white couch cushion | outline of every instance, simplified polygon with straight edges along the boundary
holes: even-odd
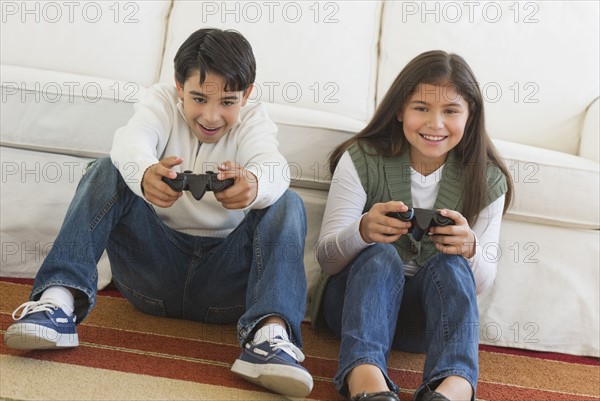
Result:
[[[377,1],[345,2],[242,2],[180,1],[174,4],[171,14],[162,71],[160,79],[164,82],[173,82],[173,60],[178,48],[191,33],[202,27],[215,27],[223,29],[235,29],[244,35],[252,45],[257,62],[257,80],[250,100],[285,104],[334,113],[360,120],[366,120],[372,113],[374,105],[380,9],[382,4]]]
[[[294,187],[299,187],[328,190],[331,177],[328,160],[329,155],[335,146],[348,139],[364,127],[364,123],[345,117],[329,113],[277,104],[266,103],[270,118],[278,125],[278,139],[280,143],[280,150],[287,160],[289,177]]]
[[[0,72],[2,84],[0,88],[1,103],[0,140],[2,145],[92,157],[107,155],[110,149],[114,132],[118,128],[126,123],[133,113],[133,104],[139,100],[145,88],[138,84],[94,77],[14,66],[2,65]]]
[[[588,109],[587,109],[581,132],[581,138],[579,150],[579,155],[584,158],[600,162],[600,100],[596,99]]]
[[[598,246],[600,239],[600,231],[547,226],[506,220],[502,223],[499,248],[499,260],[496,279],[492,287],[479,297],[481,343],[490,345],[600,357],[600,300],[598,286],[600,271],[598,267]],[[559,202],[554,196],[550,201]]]
[[[2,234],[2,260],[0,264],[0,276],[5,277],[33,278],[53,245],[85,166],[91,159],[42,152],[0,147],[0,158],[2,162],[2,206],[0,210],[0,230]],[[104,288],[111,280],[110,266],[105,252],[98,265],[98,288]]]
[[[600,229],[600,211],[598,207],[600,174],[600,164],[575,155],[499,140],[494,140],[497,149],[505,161],[510,171],[515,189],[514,202],[506,217],[509,219],[576,228]]]
[[[492,137],[573,154],[578,152],[579,130],[586,107],[598,96],[600,48],[598,32],[599,2],[545,1],[541,2],[385,2],[382,25],[380,79],[378,86],[378,100],[382,98],[391,83],[408,61],[424,51],[439,49],[456,53],[464,57],[473,70],[479,82],[486,100],[486,122]]]
[[[2,22],[0,30],[0,44],[3,64],[66,72],[127,82],[132,81],[147,86],[155,82],[159,73],[165,29],[166,17],[172,2],[161,0],[136,2],[81,1],[69,2],[36,2],[2,1]]]

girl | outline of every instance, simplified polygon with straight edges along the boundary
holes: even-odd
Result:
[[[330,156],[332,180],[317,251],[319,263],[328,279],[320,302],[325,323],[341,340],[338,372],[334,380],[339,393],[354,400],[388,401],[397,399],[397,387],[387,375],[386,365],[391,349],[426,353],[422,384],[413,395],[416,401],[474,400],[478,373],[478,313],[476,295],[488,288],[494,280],[501,218],[512,200],[512,185],[509,174],[485,130],[482,96],[474,75],[462,57],[440,51],[430,51],[417,56],[401,71],[365,129],[336,148]],[[407,212],[411,208],[431,209],[452,220],[454,225],[434,227],[419,242],[410,235],[411,222],[389,217],[390,212]]]

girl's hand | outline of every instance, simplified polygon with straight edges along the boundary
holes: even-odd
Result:
[[[173,203],[183,195],[183,192],[177,192],[171,189],[168,184],[162,181],[163,176],[173,179],[178,176],[171,168],[182,163],[183,159],[175,156],[171,156],[163,159],[148,168],[144,173],[141,186],[145,197],[147,201],[155,205],[163,208],[167,208],[173,205]]]
[[[430,230],[430,239],[435,243],[436,247],[440,252],[448,254],[454,254],[461,255],[468,259],[475,255],[475,235],[471,229],[465,217],[458,212],[446,209],[441,209],[440,212],[442,216],[452,219],[456,225],[433,227]]]
[[[383,203],[375,203],[372,207],[360,220],[359,230],[363,240],[368,243],[372,243],[376,242],[383,243],[391,243],[397,240],[403,235],[407,233],[411,223],[407,222],[391,217],[386,216],[387,213],[394,212],[405,212],[409,208],[402,202],[394,201]]]
[[[255,175],[232,161],[227,161],[218,167],[219,171],[217,178],[223,180],[230,178],[234,178],[234,184],[230,187],[220,192],[215,193],[216,198],[226,209],[242,209],[250,205],[256,199],[258,191],[258,181]]]

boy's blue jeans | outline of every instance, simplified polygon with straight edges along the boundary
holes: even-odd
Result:
[[[354,261],[341,272],[329,278],[322,304],[324,317],[331,330],[341,338],[339,365],[334,381],[339,393],[348,396],[346,376],[356,365],[365,364],[377,365],[383,373],[390,389],[394,391],[399,390],[388,376],[386,365],[392,348],[409,352],[425,352],[426,356],[423,374],[423,383],[417,390],[416,395],[428,385],[433,388],[446,377],[453,375],[462,377],[469,381],[475,392],[478,374],[479,321],[474,279],[467,262],[462,256],[439,254],[430,258],[412,278],[405,278],[402,261],[393,246],[388,244],[375,244],[361,252]]]
[[[96,304],[97,278],[97,262],[106,248],[109,257],[114,284],[137,309],[153,315],[193,320],[210,323],[237,323],[241,343],[252,340],[251,334],[256,325],[265,317],[277,315],[287,322],[291,340],[301,347],[300,325],[306,308],[306,280],[303,261],[306,230],[306,217],[303,203],[295,193],[288,191],[273,205],[261,210],[251,210],[237,228],[225,238],[204,238],[181,233],[166,226],[147,203],[131,191],[108,157],[93,162],[80,182],[55,242],[37,274],[30,300],[38,299],[45,289],[55,284],[80,290],[75,300],[75,312],[80,323]]]

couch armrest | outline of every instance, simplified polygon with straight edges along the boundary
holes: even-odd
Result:
[[[600,114],[599,107],[600,102],[598,97],[593,103],[587,108],[581,130],[580,137],[579,156],[588,159],[600,162]]]

